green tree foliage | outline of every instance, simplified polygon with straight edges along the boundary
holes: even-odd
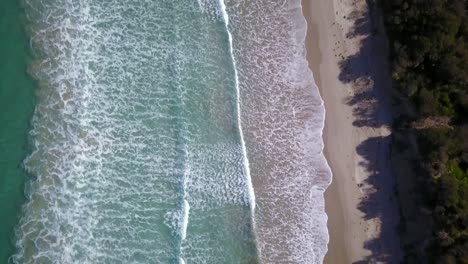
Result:
[[[434,263],[468,263],[468,63],[468,0],[382,0],[387,28],[391,40],[392,54],[392,75],[401,93],[412,101],[418,112],[420,118],[443,116],[450,117],[452,128],[427,128],[416,132],[420,151],[423,157],[428,177],[424,189],[432,205],[432,216],[436,225],[432,233],[433,237],[426,239],[430,242],[425,252]]]

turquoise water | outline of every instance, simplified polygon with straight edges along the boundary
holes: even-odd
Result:
[[[331,179],[322,152],[323,105],[307,64],[304,47],[305,25],[299,1],[150,0],[123,1],[119,0],[23,0],[35,59],[30,65],[31,73],[40,85],[30,134],[33,150],[24,163],[25,169],[36,178],[26,184],[27,201],[16,229],[16,253],[10,258],[10,263],[320,263],[326,251],[328,236],[322,194]]]
[[[13,229],[18,220],[21,205],[24,201],[23,191],[26,175],[22,167],[22,162],[27,154],[27,135],[29,128],[29,123],[34,107],[34,86],[32,80],[27,74],[27,64],[30,58],[28,38],[22,29],[23,23],[19,3],[15,0],[2,0],[0,4],[0,33],[2,37],[0,43],[0,167],[0,263],[7,263],[8,258],[14,251],[13,236]]]
[[[27,2],[31,34],[38,56],[32,67],[34,75],[41,84],[31,135],[36,148],[25,163],[29,172],[38,178],[27,186],[28,202],[18,229],[18,253],[12,257],[14,263],[177,263],[182,259],[189,263],[254,263],[256,258],[247,175],[237,116],[237,95],[233,64],[228,36],[219,3],[215,2],[201,10],[196,1],[77,1],[45,0]]]

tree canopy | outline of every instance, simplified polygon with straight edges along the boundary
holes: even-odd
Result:
[[[390,37],[392,66],[392,76],[398,89],[404,97],[411,101],[417,112],[417,116],[407,116],[407,121],[416,123],[420,120],[449,120],[450,126],[427,126],[422,129],[415,129],[419,148],[426,171],[424,190],[429,198],[432,211],[430,215],[436,224],[426,248],[426,253],[434,263],[468,263],[468,117],[468,17],[467,13],[468,1],[464,0],[382,0],[387,31]],[[404,248],[412,249],[411,245],[404,245]]]

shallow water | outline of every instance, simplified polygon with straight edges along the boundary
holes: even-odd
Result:
[[[323,105],[306,62],[304,51],[305,23],[298,1],[251,1],[191,0],[127,1],[25,0],[33,48],[36,55],[30,70],[40,85],[30,136],[35,149],[24,163],[28,172],[36,178],[26,185],[27,199],[16,232],[17,253],[10,260],[15,263],[318,263],[323,259],[328,239],[323,202],[323,191],[330,179],[328,168],[322,154]]]
[[[324,107],[305,56],[306,23],[299,0],[277,0],[240,1],[226,0],[230,17],[230,28],[234,40],[235,59],[239,74],[240,97],[242,122],[256,201],[255,223],[260,258],[263,263],[321,263],[327,250],[328,236],[323,194],[331,179],[331,173],[323,154],[322,130],[324,125]]]
[[[38,178],[27,187],[28,200],[18,230],[18,252],[12,259],[18,263],[109,263],[120,262],[143,263],[176,263],[182,258],[187,262],[208,263],[230,262],[249,263],[256,259],[251,220],[251,211],[246,170],[237,117],[237,95],[232,58],[230,54],[228,36],[219,3],[214,2],[201,9],[196,1],[168,1],[148,2],[45,0],[41,2],[31,1],[27,3],[33,41],[39,55],[33,66],[34,76],[42,83],[31,134],[36,149],[26,161],[27,170]]]

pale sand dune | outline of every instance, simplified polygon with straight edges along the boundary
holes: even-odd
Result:
[[[325,153],[334,175],[332,184],[325,194],[327,213],[329,217],[328,225],[330,236],[329,250],[325,258],[325,263],[335,264],[346,263],[397,263],[401,256],[396,228],[399,216],[393,189],[394,183],[389,157],[389,149],[391,115],[389,105],[391,81],[388,71],[386,42],[381,21],[374,15],[365,0],[303,0],[303,8],[308,24],[307,50],[309,62],[324,101],[326,110],[326,122],[324,131]]]

